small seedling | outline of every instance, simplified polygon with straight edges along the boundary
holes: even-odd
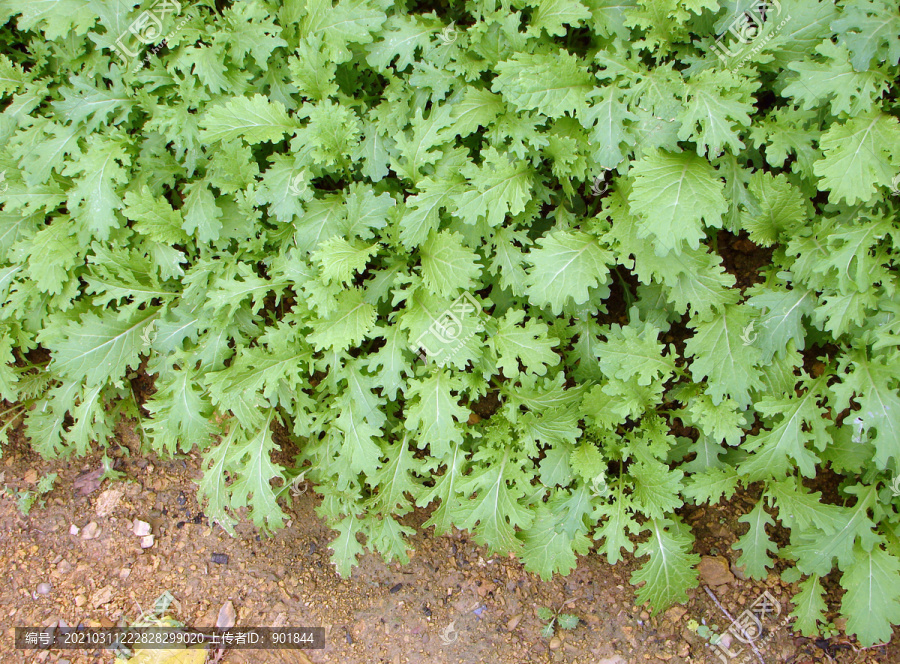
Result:
[[[105,453],[101,460],[104,472],[100,479],[101,482],[107,479],[114,481],[122,479],[126,477],[126,474],[122,472],[114,470],[114,460],[109,458]]]
[[[835,637],[840,634],[840,630],[835,626],[833,622],[829,622],[828,624],[820,627],[820,632],[823,639],[830,639]]]
[[[714,623],[710,626],[706,626],[704,618],[703,624],[698,623],[696,620],[692,619],[687,622],[687,628],[691,631],[695,632],[697,635],[715,645],[721,637],[721,636],[716,633],[718,628]]]
[[[49,473],[41,478],[36,487],[36,491],[21,490],[15,490],[4,485],[4,492],[8,497],[16,499],[18,508],[22,515],[27,516],[36,501],[40,499],[40,507],[44,506],[45,500],[40,497],[52,491],[58,473]]]
[[[574,630],[577,626],[579,622],[579,618],[572,614],[561,613],[558,611],[555,612],[546,607],[539,607],[537,611],[539,619],[546,623],[541,631],[542,636],[548,639],[553,637],[556,631],[556,627],[567,630]]]

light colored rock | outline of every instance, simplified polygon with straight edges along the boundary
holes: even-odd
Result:
[[[49,594],[51,590],[51,584],[44,582],[37,585],[36,591],[38,594],[45,595]]]
[[[74,524],[71,524],[70,529],[69,531],[70,535],[76,536],[80,533],[80,528]]]
[[[549,646],[550,650],[555,650],[560,648],[563,642],[559,638],[554,636],[549,642]]]
[[[154,544],[154,535],[147,535],[140,538],[140,545],[142,549],[151,548]]]
[[[105,517],[112,513],[118,505],[123,495],[122,491],[115,489],[108,489],[100,494],[96,502],[95,510],[98,517]]]
[[[618,655],[608,658],[604,658],[597,661],[596,664],[628,664],[625,659]]]
[[[96,539],[101,534],[101,529],[97,523],[93,521],[91,521],[82,529],[81,534],[81,539],[87,540]]]
[[[95,609],[110,602],[113,596],[113,586],[107,585],[94,593],[91,597],[91,604]]]
[[[236,613],[232,602],[229,600],[224,603],[219,612],[217,617],[216,626],[217,628],[226,630],[231,628],[235,625],[236,619]]]
[[[77,595],[74,600],[76,607],[80,607],[87,603],[87,598],[83,595]]]
[[[666,617],[673,622],[677,622],[688,612],[684,607],[679,605],[673,606],[664,613]]]
[[[512,618],[508,621],[506,626],[508,631],[513,631],[519,625],[524,615],[520,613]]]
[[[709,586],[714,587],[728,584],[736,580],[729,568],[729,562],[724,556],[703,556],[698,566],[698,571],[702,582]]]
[[[149,523],[141,520],[135,519],[132,525],[132,531],[135,536],[140,537],[144,537],[151,534],[152,527]]]
[[[740,580],[747,580],[746,571],[746,567],[742,566],[731,565],[731,570],[735,577]]]

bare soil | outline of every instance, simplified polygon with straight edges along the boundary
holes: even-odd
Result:
[[[325,626],[328,644],[322,650],[227,651],[224,664],[274,662],[396,664],[565,662],[570,664],[683,663],[723,661],[687,623],[692,620],[725,630],[730,622],[701,587],[691,592],[687,604],[650,618],[646,607],[637,606],[629,577],[638,565],[632,555],[613,567],[594,552],[581,558],[574,573],[545,582],[511,558],[490,556],[463,533],[435,538],[429,529],[416,535],[410,565],[385,564],[377,555],[366,554],[348,581],[340,579],[329,560],[328,543],[335,535],[314,512],[318,499],[313,488],[288,500],[289,527],[266,539],[244,522],[236,539],[208,524],[194,495],[200,467],[196,453],[174,460],[128,456],[140,446],[132,427],[120,427],[117,467],[126,479],[98,484],[87,474],[101,467],[100,454],[74,461],[43,461],[15,435],[0,464],[0,488],[31,489],[42,474],[57,472],[59,477],[43,508],[36,504],[28,517],[21,515],[12,499],[0,499],[0,566],[8,572],[0,590],[0,610],[6,618],[0,642],[0,662],[113,663],[109,651],[14,650],[14,626],[47,626],[61,620],[70,626],[111,626],[123,619],[132,622],[166,590],[178,600],[169,613],[191,627],[211,626],[225,601],[235,604],[238,626]],[[757,646],[766,664],[828,662],[867,664],[900,662],[896,637],[891,645],[864,650],[845,636],[814,640],[794,636],[789,625],[777,625],[791,609],[787,601],[794,591],[773,573],[763,582],[734,578],[713,591],[730,615],[738,616],[766,589],[779,601],[780,618],[772,618]],[[681,513],[697,534],[695,553],[738,558],[731,547],[745,527],[736,521],[758,498],[750,492],[716,506],[686,509]],[[558,631],[554,640],[540,636],[539,606],[576,615],[581,621],[573,631]],[[152,548],[142,549],[131,528],[134,518],[152,523],[155,539]],[[99,537],[86,540],[69,532],[72,525],[82,529],[92,521],[100,527]],[[403,521],[419,529],[429,515],[420,509]],[[829,578],[829,606],[836,607],[840,588]],[[211,562],[213,553],[228,556],[225,565]],[[52,585],[48,594],[35,592],[41,582]]]

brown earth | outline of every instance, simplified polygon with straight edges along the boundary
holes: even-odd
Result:
[[[397,664],[566,662],[571,664],[682,663],[722,661],[687,624],[692,619],[725,630],[730,622],[701,587],[689,593],[689,601],[653,618],[638,605],[628,578],[637,566],[632,555],[613,567],[594,552],[582,558],[573,574],[543,582],[514,559],[491,556],[462,533],[436,539],[429,530],[416,536],[410,565],[386,564],[374,554],[362,557],[350,580],[341,580],[329,560],[328,542],[335,535],[314,512],[318,499],[313,490],[290,498],[285,506],[291,524],[271,538],[258,537],[250,524],[240,524],[238,539],[208,525],[196,501],[193,482],[201,473],[196,453],[172,460],[127,456],[124,451],[140,447],[134,430],[122,425],[117,467],[126,479],[92,484],[87,474],[101,467],[99,455],[73,461],[43,461],[15,436],[0,465],[0,487],[31,491],[41,475],[57,471],[58,479],[43,508],[36,504],[28,517],[21,515],[10,497],[0,500],[0,560],[8,581],[0,587],[0,610],[6,618],[0,642],[0,662],[113,663],[111,652],[14,650],[13,627],[48,626],[61,619],[68,625],[109,626],[123,619],[132,622],[167,589],[178,602],[168,613],[191,627],[212,626],[221,606],[230,599],[237,611],[237,626],[324,626],[328,640],[324,650],[227,651],[224,664],[273,662]],[[863,650],[847,637],[813,640],[793,636],[788,625],[778,625],[790,609],[787,601],[796,589],[783,584],[773,572],[766,581],[741,580],[713,560],[703,563],[722,578],[709,578],[723,607],[736,618],[766,589],[780,602],[781,617],[768,616],[767,633],[758,646],[766,664],[828,662],[868,664],[900,661],[896,637],[890,646]],[[682,514],[696,534],[695,552],[705,556],[725,556],[733,564],[738,555],[730,548],[745,527],[736,520],[755,503],[755,496],[745,494],[716,506],[684,509]],[[581,623],[549,640],[540,634],[539,606],[577,615]],[[156,538],[152,547],[142,550],[131,526],[134,518],[152,523]],[[69,533],[72,525],[82,529],[93,520],[101,530],[96,540]],[[403,521],[417,529],[428,517],[427,511],[417,510]],[[832,578],[827,599],[835,608],[838,589]],[[212,553],[227,555],[227,564],[212,563]],[[41,582],[52,585],[48,594],[35,592]]]

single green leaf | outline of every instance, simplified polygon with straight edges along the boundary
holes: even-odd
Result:
[[[744,567],[747,575],[751,578],[759,580],[766,578],[768,573],[767,569],[773,566],[773,562],[768,554],[777,552],[777,546],[770,540],[766,530],[766,526],[775,526],[774,521],[766,511],[761,499],[749,513],[739,518],[738,521],[749,525],[748,531],[738,539],[733,548],[742,552],[736,564]]]
[[[257,94],[252,97],[236,97],[225,103],[213,107],[205,113],[200,122],[202,140],[210,142],[224,141],[242,138],[251,145],[262,142],[282,140],[285,134],[294,134],[300,126],[298,122],[289,116],[281,102],[268,100],[263,95]]]
[[[721,227],[722,217],[727,210],[727,203],[723,195],[724,184],[717,177],[716,170],[703,158],[691,153],[676,154],[658,151],[643,158],[634,165],[634,183],[629,199],[631,212],[638,217],[638,238],[652,236],[657,254],[661,256],[671,252],[681,253],[683,244],[696,250],[704,233],[704,226]]]
[[[531,251],[525,258],[533,265],[527,277],[527,294],[537,306],[549,306],[556,316],[567,303],[583,304],[589,299],[589,289],[604,285],[610,281],[607,264],[611,262],[611,254],[601,247],[596,237],[583,232],[556,231],[538,240],[538,248]]]
[[[841,613],[847,620],[847,633],[856,635],[862,645],[867,647],[890,640],[893,626],[900,623],[900,561],[879,546],[868,552],[859,547],[855,550],[853,563],[845,570],[841,580],[841,585],[846,591],[841,603]]]
[[[827,607],[823,599],[824,589],[817,575],[812,575],[800,583],[801,589],[791,600],[795,608],[790,615],[796,619],[793,625],[795,630],[809,637],[819,636],[819,623],[826,624],[826,619],[825,615]]]
[[[642,584],[635,593],[640,604],[648,600],[652,608],[652,615],[656,615],[675,603],[688,601],[687,590],[696,586],[698,582],[698,574],[695,567],[699,562],[700,555],[689,553],[694,539],[682,524],[668,519],[651,519],[647,524],[651,534],[648,540],[638,545],[635,555],[639,558],[649,554],[649,560],[631,576],[631,584],[636,585]]]
[[[57,329],[49,328],[40,335],[53,357],[52,365],[55,370],[72,381],[84,381],[89,385],[118,381],[124,376],[128,368],[136,368],[140,362],[139,356],[144,346],[141,338],[145,330],[159,317],[159,309],[148,309],[137,313],[129,319],[118,320],[109,315],[101,317],[94,313],[88,313],[76,320],[70,320],[63,326]]]

